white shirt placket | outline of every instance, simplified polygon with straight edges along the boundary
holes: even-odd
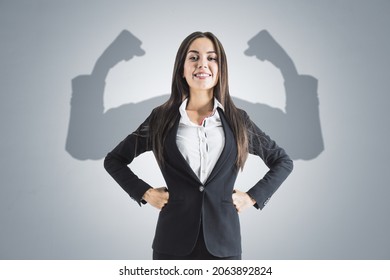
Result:
[[[203,182],[206,180],[208,172],[207,167],[208,154],[207,149],[207,144],[208,146],[207,140],[207,136],[205,130],[205,128],[202,124],[202,126],[198,128],[198,132],[200,147],[199,146],[200,154],[200,172],[199,177],[201,182]]]

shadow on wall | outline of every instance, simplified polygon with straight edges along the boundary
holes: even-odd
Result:
[[[92,159],[102,159],[110,151],[128,134],[135,130],[146,118],[154,108],[163,103],[169,98],[168,94],[156,97],[137,103],[129,103],[105,112],[103,102],[104,98],[105,80],[110,69],[123,60],[127,61],[136,56],[141,56],[146,53],[140,48],[142,42],[128,31],[124,30],[118,36],[107,48],[98,59],[91,74],[77,76],[72,81],[71,113],[66,144],[66,149],[70,155],[79,160]],[[301,159],[308,160],[316,158],[324,149],[319,114],[319,104],[317,90],[317,79],[307,75],[299,75],[291,58],[266,30],[262,30],[248,42],[249,47],[244,53],[249,56],[255,56],[262,61],[267,60],[280,70],[283,76],[286,95],[286,112],[269,106],[265,104],[253,103],[233,97],[236,106],[245,110],[256,124],[276,141],[294,159]]]

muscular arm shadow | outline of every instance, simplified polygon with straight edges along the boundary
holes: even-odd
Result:
[[[285,113],[281,110],[264,104],[252,103],[236,98],[234,103],[239,107],[245,109],[253,121],[257,124],[278,143],[281,147],[285,148],[291,158],[308,160],[313,159],[319,155],[324,149],[319,113],[319,103],[317,91],[318,85],[317,79],[311,76],[305,75],[299,75],[292,60],[283,49],[266,30],[262,30],[248,42],[249,47],[244,53],[249,56],[255,56],[262,61],[267,60],[280,70],[284,80],[284,84],[286,95],[286,104]]]
[[[91,159],[96,160],[102,158],[129,133],[135,130],[140,123],[145,119],[152,109],[166,101],[170,95],[162,95],[137,103],[130,103],[104,112],[103,100],[104,96],[105,80],[109,70],[122,60],[129,60],[135,56],[141,56],[145,53],[140,47],[142,42],[128,31],[124,30],[118,36],[106,49],[97,61],[91,75],[82,75],[75,77],[72,81],[72,88],[71,111],[66,144],[66,151],[75,158],[80,160]],[[323,144],[319,116],[317,92],[317,80],[310,76],[298,75],[293,62],[284,51],[266,31],[262,31],[248,42],[249,48],[244,54],[249,55],[254,55],[261,60],[268,60],[280,69],[285,80],[286,96],[286,114],[282,111],[263,104],[253,103],[234,97],[235,104],[248,112],[252,119],[256,123],[283,147],[284,147],[293,159],[312,159],[319,155],[323,149]]]
[[[127,30],[123,30],[107,48],[98,59],[91,74],[77,76],[72,81],[71,111],[66,144],[66,151],[73,157],[80,160],[92,159],[95,160],[103,158],[114,147],[129,133],[135,130],[139,124],[143,122],[147,115],[155,107],[163,103],[169,97],[166,95],[157,97],[138,103],[133,103],[125,104],[117,108],[110,109],[104,112],[104,99],[105,81],[110,69],[123,60],[127,61],[136,56],[141,56],[145,54],[144,50],[140,47],[142,42]]]

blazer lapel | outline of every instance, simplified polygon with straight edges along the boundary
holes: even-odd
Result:
[[[192,179],[196,180],[198,184],[196,185],[202,185],[202,184],[199,179],[185,159],[181,153],[176,143],[176,137],[179,125],[180,118],[180,114],[178,116],[173,127],[172,128],[168,133],[166,140],[165,139],[166,145],[165,143],[166,152],[169,153],[169,158],[173,159],[172,160],[172,164],[176,167],[174,168],[180,169],[187,174],[192,177]]]
[[[205,183],[206,184],[212,180],[219,172],[225,165],[227,160],[237,160],[235,155],[233,159],[231,157],[232,153],[233,153],[237,154],[236,147],[236,142],[232,131],[228,122],[225,117],[223,112],[222,109],[218,108],[218,110],[221,120],[225,136],[225,143],[224,148],[219,158],[210,175],[207,179]]]

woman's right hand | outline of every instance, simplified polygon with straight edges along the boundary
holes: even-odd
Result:
[[[152,188],[145,192],[144,196],[143,194],[143,199],[148,203],[154,207],[160,210],[168,203],[169,197],[169,193],[166,187],[161,187],[159,188]]]

